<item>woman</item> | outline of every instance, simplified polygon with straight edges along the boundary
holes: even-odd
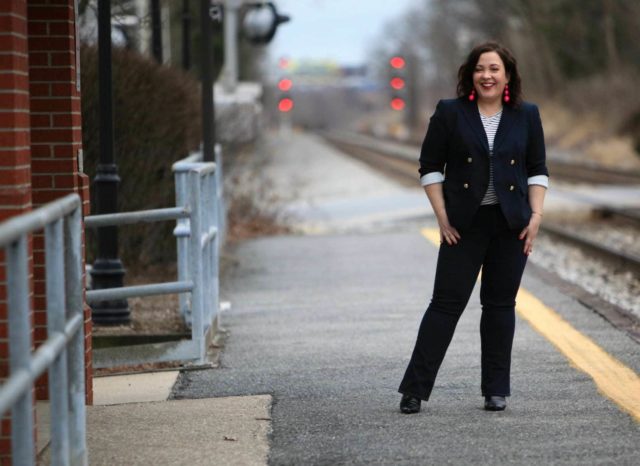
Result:
[[[439,251],[433,297],[420,326],[414,351],[399,389],[402,396],[400,407],[402,414],[419,413],[421,400],[428,400],[439,368],[458,322],[482,267],[481,294],[482,313],[480,325],[482,378],[481,388],[487,410],[500,411],[506,408],[506,397],[510,395],[510,365],[515,323],[515,299],[527,258],[531,252],[542,218],[544,197],[548,183],[543,132],[537,106],[521,101],[521,85],[515,59],[509,50],[495,42],[487,42],[474,48],[458,72],[457,99],[441,100],[431,118],[420,156],[421,181],[438,221],[441,243]]]

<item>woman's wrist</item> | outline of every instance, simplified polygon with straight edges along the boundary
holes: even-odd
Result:
[[[441,208],[439,207],[437,208],[433,208],[434,214],[438,222],[441,222],[448,219],[448,216],[445,208]]]
[[[543,216],[542,212],[532,211],[532,216],[535,215],[539,215],[540,217],[544,217]]]
[[[447,225],[448,223],[448,217],[445,212],[445,214],[443,215],[436,215],[436,217],[437,221],[440,226]]]

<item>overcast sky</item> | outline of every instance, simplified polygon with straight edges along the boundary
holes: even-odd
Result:
[[[280,26],[270,49],[270,53],[274,60],[284,56],[295,59],[309,58],[314,59],[332,59],[342,64],[359,64],[364,62],[371,45],[379,36],[385,23],[390,19],[400,16],[411,4],[415,4],[417,0],[276,0],[276,5],[280,13],[291,15],[291,21]]]

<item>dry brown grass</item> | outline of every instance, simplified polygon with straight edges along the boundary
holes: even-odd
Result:
[[[110,326],[102,326],[94,325],[93,332],[94,336],[117,335],[150,335],[184,333],[188,331],[180,315],[177,295],[154,296],[130,298],[128,302],[131,313],[131,321],[130,325]],[[136,269],[128,269],[125,278],[125,286],[177,281],[177,272],[175,263],[170,263],[161,266],[143,267]]]
[[[279,221],[279,200],[274,192],[270,181],[264,176],[263,169],[268,160],[267,154],[264,148],[264,141],[259,141],[255,144],[248,144],[235,148],[234,155],[226,166],[225,187],[228,205],[228,239],[231,243],[260,236],[278,235],[290,232],[289,228]]]
[[[546,138],[550,146],[555,147],[571,154],[581,161],[619,169],[640,169],[640,156],[634,149],[634,143],[632,137],[628,135],[618,135],[607,119],[607,115],[593,111],[580,113],[570,111],[567,106],[554,102],[547,102],[541,106],[541,112]]]
[[[587,162],[620,169],[640,169],[640,137],[636,128],[640,113],[640,93],[633,92],[640,77],[637,71],[630,67],[622,67],[614,73],[602,73],[566,83],[565,88],[551,99],[542,102],[541,109],[546,136],[549,144],[574,155],[577,159]]]

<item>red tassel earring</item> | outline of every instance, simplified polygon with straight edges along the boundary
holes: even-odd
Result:
[[[475,89],[472,89],[472,90],[469,96],[468,97],[469,101],[474,101],[475,99],[475,93],[476,93]]]
[[[503,97],[504,102],[507,103],[510,101],[509,90],[508,83],[505,85]]]

